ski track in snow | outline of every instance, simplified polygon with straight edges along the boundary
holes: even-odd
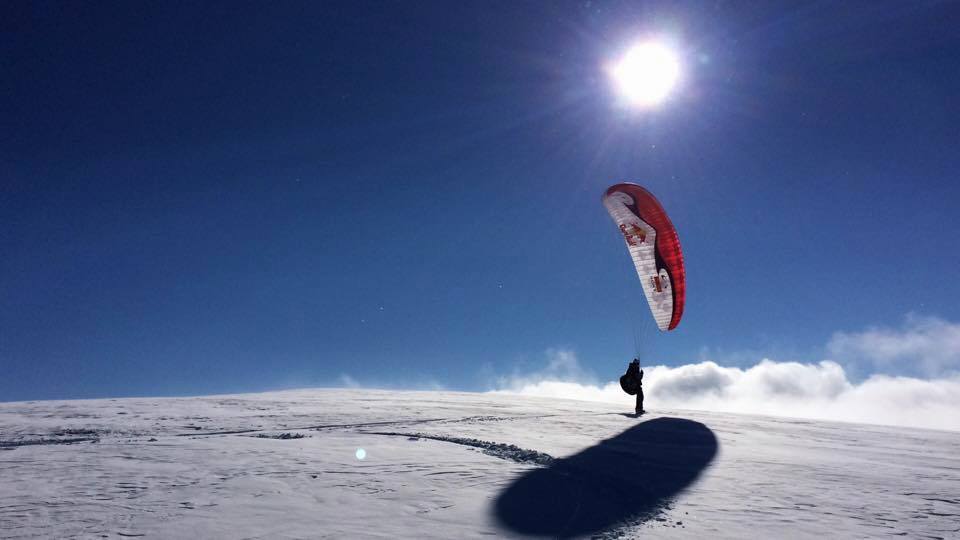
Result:
[[[434,436],[420,433],[372,432],[364,432],[377,435],[406,437],[410,440],[428,439],[452,443],[474,448],[479,448],[485,454],[518,463],[530,463],[540,465],[549,465],[554,462],[554,458],[547,454],[533,450],[523,449],[511,444],[506,444],[456,437]]]
[[[554,531],[533,506],[518,526],[515,494],[543,478],[567,478],[573,469],[576,490],[556,495],[569,504],[591,503],[593,509],[620,508],[608,517],[593,515],[570,530],[600,538],[760,538],[867,537],[960,538],[960,433],[691,411],[657,411],[638,420],[619,413],[630,409],[629,397],[622,408],[607,404],[489,394],[355,390],[303,390],[249,395],[0,403],[0,538],[381,538],[520,537],[528,530]],[[704,426],[716,439],[716,456],[685,471],[687,443],[680,432],[654,437],[637,424],[670,417]],[[604,466],[626,466],[621,484]],[[660,481],[662,489],[646,489],[643,481]],[[631,498],[647,497],[643,506]]]

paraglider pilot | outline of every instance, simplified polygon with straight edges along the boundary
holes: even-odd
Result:
[[[637,415],[644,413],[643,404],[644,396],[642,386],[643,371],[640,367],[638,359],[634,358],[628,366],[626,373],[621,378],[621,387],[629,394],[636,394],[636,404],[635,411]]]

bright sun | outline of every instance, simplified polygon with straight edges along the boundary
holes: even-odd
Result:
[[[609,70],[619,92],[632,104],[639,106],[653,106],[663,101],[677,82],[680,74],[680,66],[675,54],[663,44],[655,42],[645,42],[637,45],[630,49],[623,58]]]

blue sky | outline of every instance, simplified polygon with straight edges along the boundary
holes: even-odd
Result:
[[[656,193],[679,231],[687,266],[688,307],[677,331],[644,334],[645,362],[677,366],[707,358],[744,368],[765,357],[814,363],[826,357],[834,333],[903,325],[908,316],[960,321],[958,218],[960,154],[960,6],[936,2],[793,3],[477,2],[452,6],[447,2],[204,3],[14,3],[0,8],[0,289],[0,400],[206,393],[336,384],[344,373],[363,384],[485,389],[489,375],[537,366],[551,347],[575,351],[582,367],[612,379],[634,353],[633,331],[648,314],[620,237],[599,201],[606,186],[632,180]],[[659,36],[675,44],[684,60],[685,81],[663,107],[640,112],[618,106],[603,68],[637,38]]]

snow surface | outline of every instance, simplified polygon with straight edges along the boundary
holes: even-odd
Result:
[[[680,410],[656,411],[636,419],[618,405],[496,394],[351,390],[294,391],[210,397],[0,403],[0,538],[466,538],[493,537],[796,538],[960,537],[960,433]]]

